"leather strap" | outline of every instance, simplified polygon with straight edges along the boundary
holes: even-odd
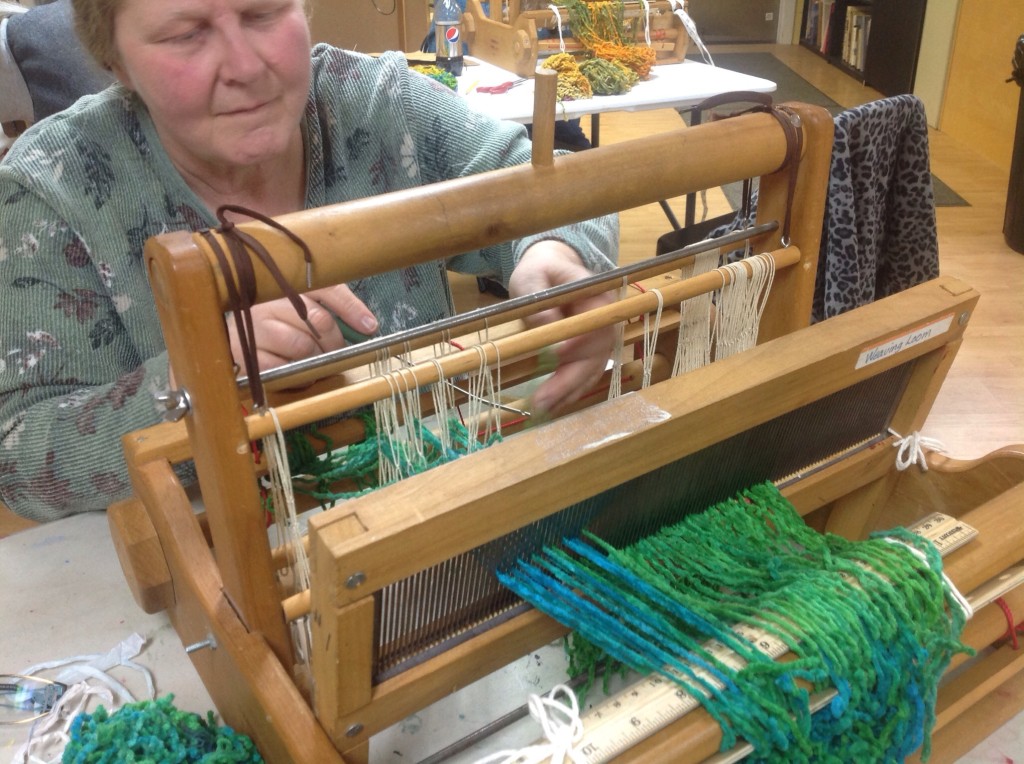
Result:
[[[267,250],[258,240],[241,230],[231,221],[227,220],[225,213],[232,212],[253,218],[285,234],[303,251],[307,269],[307,286],[311,287],[312,252],[304,241],[272,218],[250,209],[236,205],[223,205],[215,212],[221,226],[214,230],[204,229],[199,233],[209,245],[217,259],[224,277],[230,307],[241,344],[244,365],[254,403],[258,408],[265,405],[265,392],[260,378],[254,325],[250,309],[255,304],[256,282],[252,259],[252,253],[261,261],[316,339],[321,338],[308,319],[307,306],[302,297],[285,278]],[[227,244],[230,262],[226,253],[214,233],[220,234]]]
[[[772,97],[768,94],[749,91],[733,91],[712,96],[693,107],[693,113],[698,115],[695,121],[699,125],[701,112],[729,104],[748,103],[753,105],[728,114],[715,113],[713,119],[723,119],[738,116],[742,114],[764,112],[772,115],[779,123],[783,130],[787,143],[785,159],[776,172],[789,168],[786,208],[781,228],[781,240],[783,245],[788,247],[791,241],[790,232],[793,202],[803,146],[803,134],[799,115],[787,106],[773,104]]]

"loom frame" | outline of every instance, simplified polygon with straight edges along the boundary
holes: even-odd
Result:
[[[245,414],[225,334],[215,330],[229,306],[224,277],[200,236],[178,232],[149,241],[145,256],[173,367],[192,404],[183,421],[131,433],[123,440],[135,497],[111,507],[109,515],[116,548],[135,598],[148,613],[167,610],[185,645],[213,637],[217,647],[192,653],[193,662],[227,723],[253,736],[267,761],[366,762],[371,733],[562,633],[562,627],[536,613],[527,613],[377,687],[370,680],[375,588],[398,575],[404,558],[424,561],[422,532],[437,540],[431,559],[491,538],[508,526],[557,508],[565,475],[576,475],[596,457],[568,459],[560,470],[531,470],[524,458],[502,490],[546,493],[546,503],[523,513],[485,511],[496,491],[456,503],[425,490],[433,480],[412,479],[311,521],[311,546],[316,581],[312,594],[316,695],[311,707],[308,676],[292,673],[292,647],[274,576],[276,565],[264,530],[249,442],[268,431],[266,417]],[[360,252],[357,258],[317,258],[313,286],[342,282],[419,259],[428,260],[575,220],[761,175],[760,220],[782,219],[786,196],[785,141],[779,125],[767,114],[755,114],[554,159],[540,151],[533,165],[280,218],[317,252]],[[614,477],[638,460],[626,450],[657,454],[671,433],[702,432],[707,439],[752,423],[745,412],[721,417],[714,407],[764,391],[782,408],[797,394],[809,396],[849,380],[850,359],[867,344],[952,310],[961,316],[945,334],[919,346],[915,373],[893,423],[909,431],[920,427],[953,357],[976,294],[958,281],[942,280],[816,327],[805,328],[809,317],[831,141],[831,119],[823,109],[796,105],[806,141],[796,188],[792,254],[797,263],[780,272],[762,327],[760,348],[607,406],[627,411],[646,396],[677,406],[665,424],[632,432],[604,453],[624,456],[606,472]],[[856,536],[872,525],[894,484],[886,442],[810,476],[786,491],[803,513],[831,505],[828,526]],[[265,226],[252,223],[244,228],[268,247],[293,287],[305,289],[305,264],[295,246]],[[328,385],[313,385],[295,406],[297,420],[311,421],[332,412],[335,391],[354,379],[344,370]],[[544,437],[564,436],[580,452],[590,452],[571,430],[599,414],[587,410],[500,446],[513,455]],[[196,463],[205,511],[198,514],[172,466],[190,458]],[[596,190],[571,204],[547,203],[540,210],[527,201],[539,182],[559,201],[582,182]],[[756,385],[725,385],[728,371],[752,363],[767,377]],[[487,476],[493,475],[495,458],[482,454],[446,468],[445,479],[491,463]],[[381,231],[377,221],[395,216],[425,221],[413,234],[396,225]],[[276,284],[260,269],[257,282],[258,300],[278,297]],[[677,730],[664,738],[673,757],[679,753]],[[759,249],[776,249],[778,233],[757,241]],[[599,188],[598,179],[611,175],[621,182],[615,189]],[[365,582],[354,591],[344,584],[357,571]],[[656,740],[636,751],[641,759],[662,744]],[[727,389],[734,398],[714,398]]]

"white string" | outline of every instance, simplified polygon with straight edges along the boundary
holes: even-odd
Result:
[[[397,392],[390,368],[390,359],[381,351],[372,366],[373,374],[382,378],[389,385],[390,395],[373,403],[374,418],[377,426],[378,476],[378,484],[388,484],[398,478],[397,469],[392,459],[386,455],[385,444],[391,445],[392,454],[394,452],[398,413],[396,399]]]
[[[967,598],[962,595],[947,574],[943,571],[941,575],[944,585],[950,595],[963,612],[967,620],[973,619],[974,614],[974,610]],[[883,535],[882,540],[892,544],[900,546],[909,551],[928,568],[928,560],[926,555],[920,550],[914,547],[902,539]]]
[[[311,567],[303,540],[303,529],[299,521],[283,429],[274,408],[269,406],[267,410],[274,422],[274,431],[262,439],[263,451],[267,458],[269,484],[274,511],[274,520],[278,543],[285,549],[292,579],[291,584],[292,593],[306,592],[311,586]],[[297,663],[305,667],[310,665],[311,649],[311,625],[307,616],[289,623]]]
[[[644,313],[644,355],[642,363],[642,389],[648,388],[651,383],[653,364],[664,304],[664,299],[660,290],[655,288],[650,290],[657,296],[658,307],[651,327],[650,312]]]
[[[904,437],[889,427],[888,432],[899,440],[892,445],[898,449],[896,460],[897,471],[904,471],[917,462],[923,471],[929,471],[924,447],[945,454],[945,448],[941,441],[931,438],[922,436],[918,431]]]
[[[536,764],[550,760],[552,764],[562,764],[567,761],[584,764],[586,757],[576,757],[575,745],[582,739],[584,730],[576,697],[572,690],[564,684],[556,685],[547,695],[530,694],[528,704],[531,716],[539,722],[547,742],[541,743],[518,750],[500,751],[477,760],[474,764]],[[568,702],[561,701],[556,697],[561,694],[567,698]]]
[[[645,43],[647,47],[651,47],[650,26],[650,18],[651,10],[648,0],[641,0],[641,3],[644,10],[644,29]]]
[[[473,453],[479,446],[479,434],[485,427],[489,430],[489,422],[484,421],[485,416],[489,418],[491,409],[489,403],[493,389],[489,384],[491,379],[487,366],[485,349],[480,345],[475,345],[474,349],[478,356],[478,366],[476,372],[470,376],[467,387],[469,392],[467,424],[468,434],[467,452]]]
[[[555,24],[559,39],[559,48],[561,53],[566,53],[565,43],[563,38],[561,18],[558,6],[552,3],[547,6],[553,12]]]
[[[717,319],[715,323],[715,359],[720,360],[755,346],[760,323],[774,277],[774,260],[768,253],[724,265],[719,269],[723,276],[723,284],[718,296]],[[726,279],[727,272],[732,279]]]
[[[710,362],[712,335],[712,293],[706,292],[681,302],[680,308],[680,326],[677,336],[677,343],[672,372],[672,377],[703,367]],[[710,271],[719,266],[721,253],[719,248],[698,253],[680,268],[680,277],[684,280]]]
[[[19,673],[29,676],[37,676],[46,671],[63,668],[52,680],[68,685],[68,689],[49,713],[33,722],[28,739],[14,754],[11,764],[54,764],[61,761],[62,752],[69,740],[68,732],[75,717],[86,710],[91,699],[98,698],[110,712],[124,704],[134,702],[135,698],[125,686],[107,672],[120,665],[139,672],[143,675],[146,685],[147,699],[152,700],[156,694],[154,679],[149,669],[133,660],[141,651],[146,642],[138,633],[133,633],[105,654],[80,655],[36,664],[25,668]]]
[[[449,425],[449,418],[454,408],[454,389],[445,377],[442,365],[437,358],[431,358],[431,362],[436,371],[438,379],[431,387],[432,400],[437,424],[437,435],[445,454],[449,453],[452,446],[451,433]]]
[[[675,15],[679,18],[691,39],[696,45],[700,51],[704,61],[711,66],[715,66],[710,53],[700,37],[695,23],[686,11],[682,0],[669,0],[670,5],[674,10]]]
[[[493,400],[495,404],[501,403],[500,398],[503,391],[502,376],[502,367],[500,347],[492,341],[491,345],[495,352],[495,374],[492,381],[493,389]],[[493,405],[490,413],[495,423],[495,432],[498,437],[501,437],[502,417],[501,410],[498,405]]]
[[[409,362],[405,361],[407,366],[396,371],[401,380],[398,397],[402,413],[399,440],[399,445],[403,448],[404,462],[400,455],[396,460],[399,471],[399,479],[404,479],[420,469],[426,460],[426,448],[423,436],[422,423],[422,408],[418,381],[415,370]],[[406,374],[411,378],[411,382],[406,380]]]
[[[615,323],[614,331],[611,372],[610,373],[608,400],[614,400],[622,395],[622,375],[624,348],[624,342],[625,320]],[[629,288],[627,280],[624,276],[619,291],[618,300],[625,300]]]

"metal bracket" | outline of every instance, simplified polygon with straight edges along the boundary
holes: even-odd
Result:
[[[191,411],[191,399],[186,389],[175,389],[173,390],[166,390],[155,394],[155,400],[165,408],[163,415],[164,421],[175,422],[180,420]]]

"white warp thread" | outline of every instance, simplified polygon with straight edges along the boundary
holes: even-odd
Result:
[[[951,596],[963,612],[967,620],[973,619],[974,611],[972,606],[965,596],[960,593],[960,592],[945,572],[942,572],[941,575],[944,585]],[[889,543],[900,546],[909,551],[923,563],[928,568],[928,561],[926,555],[920,550],[912,546],[902,539],[891,537],[882,537],[883,540]]]
[[[561,53],[566,53],[565,43],[563,38],[561,18],[559,8],[557,5],[552,3],[547,6],[552,12],[554,16],[555,24],[559,39],[559,48]]]

